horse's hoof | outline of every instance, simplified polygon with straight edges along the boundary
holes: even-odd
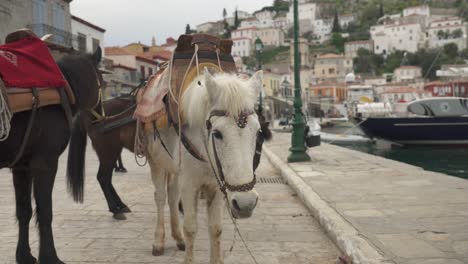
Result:
[[[23,258],[21,258],[17,259],[17,263],[20,264],[38,264],[37,259],[31,255]]]
[[[122,213],[114,213],[113,216],[114,219],[119,220],[125,220],[127,219],[125,215]]]
[[[126,206],[122,208],[118,211],[121,213],[131,213],[131,210]]]
[[[164,248],[160,248],[153,246],[152,253],[153,256],[160,256],[164,254]]]
[[[49,258],[39,259],[39,262],[36,263],[40,264],[47,263],[47,264],[51,263],[49,264],[64,264],[66,263],[62,261],[56,257],[52,258]]]
[[[178,249],[181,251],[185,251],[186,245],[185,247],[185,242],[177,242],[176,244]]]

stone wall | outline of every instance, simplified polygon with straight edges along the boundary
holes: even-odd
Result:
[[[4,44],[5,37],[10,33],[18,29],[23,28],[32,23],[32,0],[2,0],[0,3],[0,43]]]

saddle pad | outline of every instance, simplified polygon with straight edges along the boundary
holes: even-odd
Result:
[[[30,36],[20,40],[5,44],[0,46],[0,76],[7,88],[12,87],[22,88],[39,87],[49,87],[60,88],[65,86],[65,81],[60,70],[51,55],[45,43],[35,36]]]
[[[169,83],[167,79],[163,81],[164,77],[158,76],[159,77],[152,78],[143,92],[137,94],[137,109],[134,115],[136,118],[145,124],[145,131],[148,132],[153,131],[153,121],[155,121],[158,129],[168,128],[168,117],[165,108],[165,104],[163,100],[166,95],[170,96],[168,87]],[[177,100],[180,102],[183,95],[193,81],[199,74],[203,74],[204,68],[208,68],[216,72],[220,72],[220,68],[216,65],[212,63],[200,63],[197,71],[197,67],[192,67],[188,73],[185,80],[182,84],[179,97]],[[167,69],[160,75],[164,75],[168,69]],[[181,115],[181,120],[183,124],[183,118]],[[173,114],[173,116],[177,116],[177,114]]]
[[[32,92],[26,92],[24,93],[8,93],[8,102],[12,113],[16,113],[24,111],[32,110],[33,98]],[[50,105],[58,105],[61,103],[60,98],[60,94],[56,88],[50,88],[38,90],[39,102],[39,107],[42,107]]]

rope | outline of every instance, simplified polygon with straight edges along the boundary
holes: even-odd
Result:
[[[146,148],[148,145],[147,139],[145,134],[141,127],[142,123],[137,121],[136,127],[136,131],[134,147],[134,152],[135,160],[138,166],[142,167],[146,165],[148,161],[147,154],[146,156],[147,151]],[[141,159],[145,159],[143,163],[139,163]]]
[[[244,246],[247,250],[250,256],[255,264],[258,264],[258,262],[250,249],[245,241],[245,240],[242,235],[237,224],[237,222],[234,218],[231,213],[230,207],[227,198],[227,196],[226,195],[224,201],[225,199],[226,208],[228,209],[228,213],[233,224],[235,230],[233,238],[233,242],[231,246],[229,251],[232,252],[234,245],[235,245],[236,233],[238,234]]]
[[[8,138],[11,128],[11,124],[10,122],[12,118],[12,115],[9,108],[8,107],[4,94],[1,90],[0,93],[0,142],[4,141]]]

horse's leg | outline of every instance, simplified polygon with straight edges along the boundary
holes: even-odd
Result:
[[[199,186],[195,186],[191,180],[185,180],[182,189],[182,193],[181,197],[184,208],[184,234],[186,246],[186,253],[184,261],[184,264],[193,264],[194,245],[197,229],[197,222],[198,200]]]
[[[223,259],[223,255],[221,249],[222,222],[223,212],[223,194],[219,191],[215,191],[215,193],[207,195],[207,200],[208,220],[210,240],[210,264],[220,264],[224,263]]]
[[[32,180],[31,176],[28,172],[28,169],[23,167],[16,167],[12,169],[13,173],[13,181],[15,189],[16,207],[16,215],[18,220],[19,228],[19,232],[17,248],[16,253],[16,259],[17,263],[22,264],[32,264],[38,262],[31,254],[29,243],[29,224],[32,217],[31,195],[32,185]]]
[[[111,181],[112,177],[113,167],[115,160],[111,158],[103,159],[100,159],[100,164],[98,172],[97,178],[105,197],[108,204],[109,210],[113,213],[113,217],[117,220],[125,220],[126,218],[122,211],[120,213],[120,209],[115,198],[116,193],[112,186]]]
[[[36,202],[37,222],[38,220],[40,238],[39,263],[56,264],[63,264],[57,256],[54,243],[52,228],[52,220],[53,216],[52,211],[52,194],[58,163],[58,157],[46,157],[45,156],[33,158],[30,163],[30,170],[31,174],[34,173],[33,177],[34,181],[34,194]]]
[[[178,175],[173,175],[175,174],[170,175],[168,174],[167,184],[168,194],[168,200],[170,211],[171,226],[172,236],[174,240],[176,240],[177,247],[181,250],[185,250],[185,243],[181,231],[179,217],[178,207],[180,199],[180,195],[178,183]]]
[[[164,209],[166,201],[166,173],[160,169],[154,160],[149,157],[148,160],[151,170],[152,179],[154,187],[155,187],[154,198],[157,208],[157,222],[155,230],[153,246],[152,253],[155,256],[161,256],[164,252],[165,229],[164,224]]]

